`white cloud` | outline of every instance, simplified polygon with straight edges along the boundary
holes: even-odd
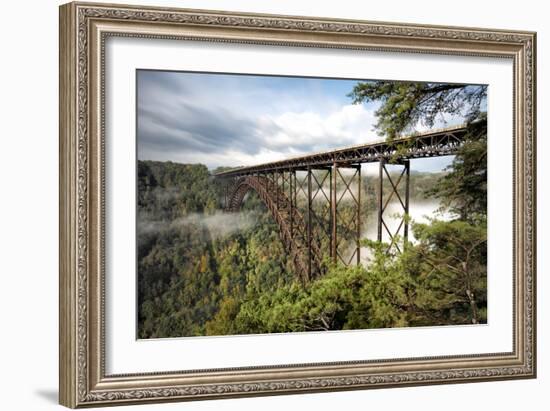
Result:
[[[258,134],[264,141],[267,146],[274,149],[293,149],[299,153],[307,146],[307,151],[315,151],[336,148],[343,146],[366,143],[377,138],[376,134],[373,130],[374,119],[374,110],[368,110],[364,105],[345,105],[325,115],[315,112],[286,112],[277,116],[263,115],[258,120]]]
[[[172,149],[149,147],[145,155],[140,155],[140,159],[154,159],[164,161],[168,160],[185,163],[203,163],[211,167],[222,166],[246,166],[281,160],[286,158],[309,154],[313,152],[328,150],[351,145],[367,143],[379,138],[373,130],[374,112],[361,105],[344,105],[325,115],[313,111],[294,112],[290,111],[277,115],[264,114],[255,119],[248,117],[248,135],[242,137],[254,142],[257,150],[247,151],[234,147],[226,147],[222,150],[215,147],[208,151],[190,150],[190,146],[195,145],[190,142],[195,136],[187,130],[174,128],[167,123],[154,125],[144,119],[141,130],[148,131],[151,135],[160,133],[174,141]],[[181,149],[176,149],[178,140],[181,144]],[[226,115],[231,116],[232,112],[227,111]]]
[[[182,73],[142,72],[139,79],[138,157],[142,159],[206,164],[210,168],[221,166],[246,166],[367,142],[378,137],[372,129],[374,121],[374,108],[363,105],[351,105],[345,96],[355,81],[344,81],[312,79],[290,79],[244,76],[218,76]],[[325,81],[332,82],[330,88]]]

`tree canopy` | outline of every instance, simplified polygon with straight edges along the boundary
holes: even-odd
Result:
[[[444,120],[444,116],[448,114],[463,116],[468,124],[480,117],[487,92],[487,85],[446,84],[419,82],[372,81],[357,83],[349,95],[355,104],[367,102],[381,102],[380,106],[375,113],[378,121],[375,126],[380,135],[392,139],[404,132],[412,130],[418,123],[432,128],[438,118]]]

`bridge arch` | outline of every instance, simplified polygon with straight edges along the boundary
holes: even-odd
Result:
[[[236,212],[240,210],[246,194],[250,191],[256,192],[261,200],[269,211],[279,228],[279,235],[294,264],[297,274],[303,282],[307,282],[322,270],[322,254],[315,242],[308,247],[307,239],[304,235],[306,224],[304,217],[297,208],[292,206],[290,200],[286,194],[279,192],[276,196],[276,184],[268,178],[263,176],[244,176],[236,179],[233,183],[228,195],[226,206],[227,211]]]

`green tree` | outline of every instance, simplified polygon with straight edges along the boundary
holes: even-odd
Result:
[[[408,247],[406,253],[401,257],[411,277],[417,285],[414,301],[416,307],[424,315],[424,319],[416,319],[428,325],[435,323],[460,323],[469,322],[475,324],[486,321],[487,254],[486,241],[486,220],[480,220],[475,224],[460,220],[449,221],[433,220],[428,224],[414,224],[413,229],[419,244]]]
[[[451,165],[448,169],[448,173],[439,179],[433,187],[426,191],[426,195],[439,199],[443,209],[447,209],[458,215],[460,219],[467,220],[474,222],[487,215],[487,124],[484,114],[479,121],[467,125],[467,143],[460,147]]]
[[[296,282],[271,290],[256,294],[250,294],[243,303],[236,318],[237,328],[241,333],[260,332],[326,331],[330,330],[397,327],[407,325],[407,297],[404,292],[408,277],[387,259],[380,258],[376,264],[367,268],[361,266],[347,267],[339,265],[331,267],[326,275],[308,284],[304,287]]]
[[[438,118],[443,119],[446,114],[464,116],[468,128],[467,141],[456,154],[446,176],[441,178],[426,194],[442,201],[442,206],[464,218],[476,219],[481,215],[486,215],[487,196],[487,121],[484,107],[486,103],[487,85],[448,84],[411,82],[373,81],[372,82],[358,82],[349,95],[355,104],[366,102],[377,102],[381,104],[375,113],[378,120],[375,126],[379,133],[389,139],[393,139],[408,131],[412,131],[419,123],[432,128]]]
[[[484,85],[448,84],[417,82],[375,81],[357,83],[349,95],[355,104],[366,102],[380,102],[381,104],[376,113],[378,120],[376,128],[381,135],[391,139],[397,137],[405,131],[411,131],[419,123],[429,127],[433,127],[437,119],[446,114],[463,115],[468,123],[480,118],[488,87]]]

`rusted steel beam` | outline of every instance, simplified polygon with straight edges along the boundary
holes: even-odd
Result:
[[[312,276],[312,229],[312,172],[311,167],[308,167],[307,176],[307,208],[308,212],[307,217],[307,238],[308,260],[308,281]]]
[[[294,210],[296,206],[296,176],[295,171],[289,171],[290,175],[289,191],[290,205],[290,229],[291,239],[295,238],[294,237]]]
[[[379,178],[378,185],[379,183],[378,196],[378,224],[377,239],[380,243],[382,240],[382,235],[383,213],[383,180],[384,164],[385,160],[381,158],[379,165]]]
[[[280,199],[279,190],[279,177],[280,173],[277,171],[276,171],[272,174],[274,174],[274,179],[276,194],[276,207],[279,208],[279,197]]]
[[[358,199],[356,221],[356,236],[357,258],[357,265],[360,265],[361,261],[360,260],[360,253],[361,231],[361,191],[362,187],[361,174],[361,165],[358,165],[357,172]]]
[[[333,166],[331,172],[331,211],[331,257],[333,262],[336,263],[337,261],[337,197],[337,163],[333,163]]]
[[[409,209],[410,187],[410,161],[405,159],[404,164],[406,169],[405,190],[405,213],[404,236],[404,242],[406,246],[408,240],[409,218]]]

